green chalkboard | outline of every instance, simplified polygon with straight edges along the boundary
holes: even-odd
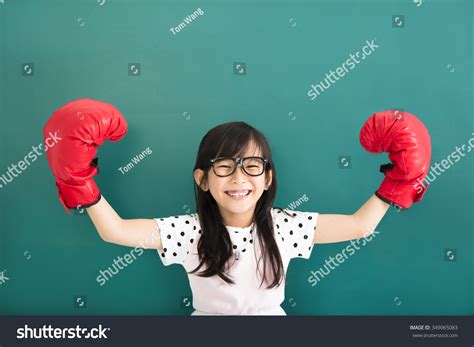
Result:
[[[107,0],[97,1],[5,1],[0,4],[0,178],[42,142],[42,128],[54,110],[71,100],[86,97],[111,103],[120,109],[129,123],[128,135],[118,143],[105,143],[99,150],[101,173],[95,177],[103,195],[123,218],[151,218],[182,214],[195,209],[192,170],[200,140],[210,128],[227,121],[242,120],[262,131],[269,140],[278,173],[277,206],[324,213],[352,214],[373,194],[384,176],[377,169],[388,160],[386,156],[369,154],[359,145],[359,129],[367,118],[376,111],[402,109],[419,116],[430,132],[432,143],[432,163],[439,162],[473,137],[472,82],[472,2],[468,0],[316,1],[155,1]],[[403,213],[391,209],[379,225],[377,237],[314,287],[307,280],[329,258],[348,246],[346,242],[316,245],[309,260],[297,259],[290,263],[283,307],[288,315],[473,315],[473,154],[467,153],[432,183],[422,201]],[[95,277],[130,249],[102,241],[86,213],[67,216],[57,197],[57,189],[43,152],[0,190],[0,314],[37,315],[190,315],[191,292],[186,274],[181,266],[164,267],[156,251],[146,250],[140,258],[103,286],[99,286]],[[369,43],[373,51],[312,100],[311,88]],[[144,151],[152,152],[127,172],[119,170]],[[351,165],[340,165],[342,156]]]

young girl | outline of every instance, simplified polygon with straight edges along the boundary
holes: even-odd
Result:
[[[426,130],[414,116],[405,113],[403,122],[384,113],[374,114],[362,128],[360,137],[362,145],[371,152],[389,151],[393,167],[382,166],[386,175],[381,186],[358,211],[351,215],[324,214],[296,211],[273,207],[277,186],[276,168],[267,140],[263,134],[244,122],[230,122],[216,126],[205,135],[200,144],[194,169],[196,213],[152,219],[122,219],[100,193],[92,177],[98,172],[96,150],[105,140],[118,141],[127,133],[127,123],[119,110],[109,104],[89,99],[79,99],[63,106],[54,113],[44,128],[44,135],[59,128],[62,140],[47,151],[47,158],[55,176],[60,199],[69,214],[69,208],[85,208],[103,241],[137,248],[147,242],[147,248],[156,249],[163,265],[180,264],[187,271],[193,298],[194,315],[286,315],[281,305],[284,300],[285,275],[290,260],[297,257],[309,259],[314,244],[346,241],[367,236],[374,230],[391,205],[403,210],[420,199],[427,187],[417,188],[415,179],[426,176],[431,152]]]

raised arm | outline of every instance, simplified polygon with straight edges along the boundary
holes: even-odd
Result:
[[[88,213],[100,235],[105,241],[127,246],[146,248],[161,248],[161,244],[158,227],[153,219],[135,219],[125,220],[120,217],[102,196],[93,177],[99,173],[98,165],[97,148],[108,140],[115,142],[123,138],[127,134],[128,125],[123,115],[115,106],[101,101],[83,98],[72,101],[58,108],[48,120],[43,129],[45,145],[49,145],[48,137],[54,133],[60,141],[47,148],[47,159],[55,178],[60,200],[69,215],[69,209],[79,209],[86,208]]]
[[[428,186],[422,182],[429,170],[431,155],[431,142],[429,134],[423,123],[415,116],[407,112],[395,110],[389,110],[376,113],[369,117],[361,129],[359,136],[361,145],[370,153],[389,152],[390,163],[381,166],[380,171],[386,176],[377,191],[358,211],[351,215],[320,215],[313,239],[314,243],[325,243],[345,241],[370,235],[375,229],[391,205],[400,211],[409,208],[413,203],[421,200]]]
[[[352,215],[332,214],[319,214],[316,230],[313,240],[314,243],[332,243],[352,240],[370,235],[375,229],[389,208],[390,205],[381,200],[374,194],[369,200]]]
[[[162,249],[159,227],[153,219],[122,219],[110,205],[102,195],[100,201],[94,205],[86,209],[99,234],[104,241],[120,245],[134,247],[158,249]]]

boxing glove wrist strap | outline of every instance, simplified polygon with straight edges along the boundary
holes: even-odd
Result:
[[[56,180],[56,185],[59,192],[59,198],[67,213],[70,214],[69,208],[77,209],[89,207],[95,204],[100,201],[101,195],[98,187],[93,179],[83,180],[81,184],[77,185],[70,184]]]
[[[391,206],[401,210],[409,208],[414,202],[420,201],[426,191],[427,187],[417,183],[403,183],[386,177],[383,181],[376,193],[377,196],[384,201],[390,204]]]

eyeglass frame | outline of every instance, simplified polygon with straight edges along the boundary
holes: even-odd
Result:
[[[239,157],[235,158],[229,157],[218,157],[210,160],[210,165],[215,175],[219,177],[226,177],[230,176],[235,173],[236,170],[238,166],[240,166],[242,171],[247,175],[252,177],[256,177],[260,176],[265,172],[268,167],[269,163],[268,159],[262,157],[254,156],[251,156],[247,157]],[[262,160],[264,164],[262,173],[255,175],[249,174],[245,169],[243,165],[243,161],[246,159],[253,159],[251,158],[256,158]],[[230,159],[234,161],[235,165],[233,171],[229,174],[224,176],[220,175],[217,174],[214,167],[214,163],[218,160],[222,160],[220,159]]]

